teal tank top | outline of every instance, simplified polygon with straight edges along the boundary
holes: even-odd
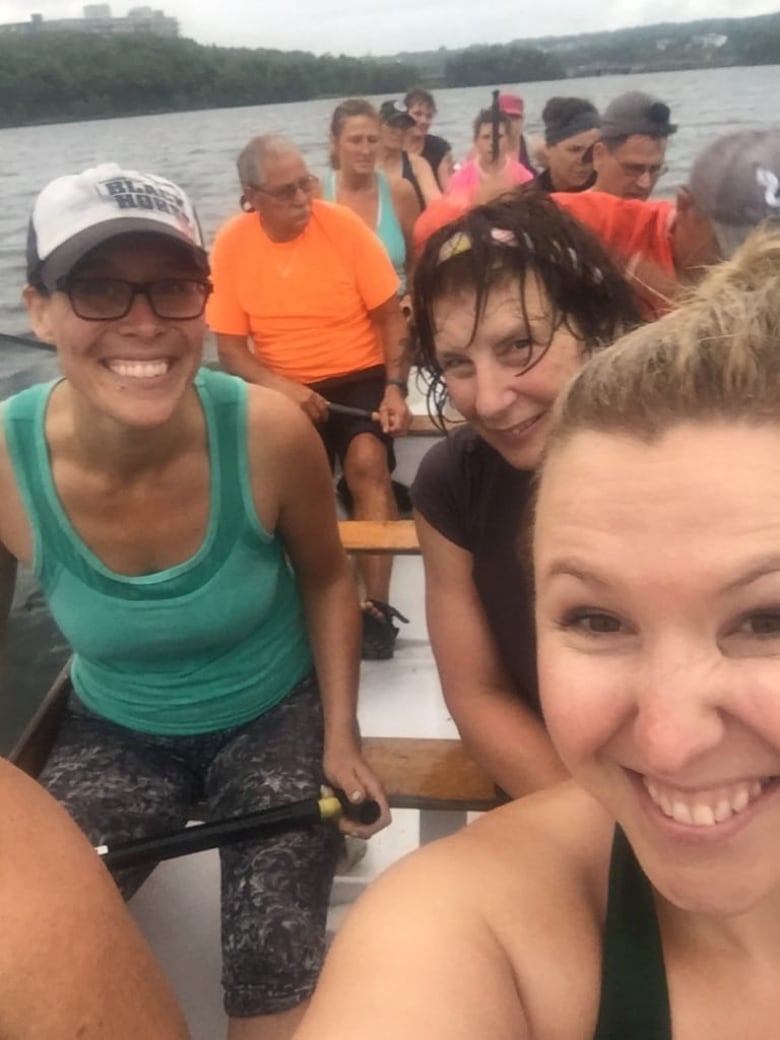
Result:
[[[622,829],[618,827],[615,832],[610,867],[607,912],[604,931],[600,1008],[594,1040],[672,1040],[671,1019],[662,945],[651,884],[644,874]]]
[[[402,229],[394,208],[389,182],[384,172],[377,170],[378,206],[375,232],[382,242],[399,279],[398,296],[404,296],[407,290],[406,281],[406,245]],[[323,196],[325,200],[335,202],[336,190],[335,172],[328,169],[323,184]]]
[[[90,710],[116,723],[143,732],[167,736],[202,733],[242,724],[271,709],[313,668],[296,581],[278,536],[263,529],[253,504],[247,454],[247,386],[242,380],[202,368],[194,381],[206,421],[210,469],[210,516],[204,542],[192,558],[167,570],[135,577],[121,575],[104,566],[79,537],[59,501],[50,466],[44,428],[45,411],[54,383],[35,386],[7,400],[3,409],[4,429],[10,457],[34,537],[34,568],[54,619],[74,650],[71,679],[78,695]]]

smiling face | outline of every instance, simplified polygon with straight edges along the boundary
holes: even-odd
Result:
[[[540,687],[546,721],[558,751],[576,778],[603,803],[623,827],[651,881],[673,904],[699,913],[738,914],[780,890],[780,568],[780,492],[776,478],[780,428],[731,424],[679,425],[651,445],[626,436],[581,431],[553,452],[542,479],[535,524],[534,554]]]
[[[499,282],[491,290],[474,336],[476,294],[472,291],[438,301],[433,308],[436,359],[440,365],[452,404],[484,440],[493,447],[516,469],[531,469],[537,464],[546,438],[552,405],[566,382],[582,365],[582,342],[563,322],[553,329],[550,302],[534,275],[528,274],[524,294],[516,281]]]
[[[591,129],[570,137],[556,144],[546,146],[546,157],[555,191],[577,191],[582,189],[591,177],[593,172],[593,147],[600,137],[599,129]]]
[[[47,296],[28,288],[24,293],[33,329],[40,338],[56,345],[61,368],[71,390],[86,409],[130,427],[160,426],[171,418],[190,387],[201,360],[205,325],[203,316],[187,320],[159,319],[143,295],[136,295],[126,317],[107,321],[88,321],[77,316],[66,293],[58,291]],[[120,279],[137,283],[182,279],[204,279],[204,275],[184,248],[162,235],[141,233],[119,236],[90,252],[70,275],[82,279]]]
[[[338,168],[348,174],[364,175],[373,171],[378,156],[380,141],[379,121],[368,116],[351,116],[344,121],[340,134],[332,141],[338,161]]]

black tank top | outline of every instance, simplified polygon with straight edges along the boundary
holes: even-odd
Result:
[[[672,1040],[670,1009],[661,941],[651,885],[643,873],[622,830],[616,827],[610,866],[607,912],[605,924],[600,1005],[594,1040]]]
[[[402,178],[410,182],[416,194],[420,207],[421,213],[426,207],[425,200],[418,181],[414,172],[408,153],[404,149],[401,153],[402,165]]]

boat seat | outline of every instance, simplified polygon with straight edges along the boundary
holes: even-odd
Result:
[[[404,520],[374,521],[368,520],[341,520],[338,525],[343,546],[348,553],[368,553],[414,555],[421,553],[414,520]]]
[[[453,832],[466,823],[468,811],[486,811],[504,802],[505,797],[492,780],[468,755],[459,739],[446,739],[392,737],[364,737],[363,742],[364,755],[382,782],[391,808],[415,809],[420,811],[420,845]]]

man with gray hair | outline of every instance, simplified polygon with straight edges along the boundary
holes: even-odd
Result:
[[[407,330],[397,295],[398,278],[378,237],[352,210],[313,198],[317,183],[296,148],[282,137],[266,136],[253,138],[238,157],[242,213],[227,222],[216,236],[211,261],[214,289],[206,315],[217,338],[220,360],[227,371],[281,392],[298,404],[319,430],[331,461],[340,460],[357,520],[391,520],[398,515],[389,475],[394,465],[392,438],[406,432],[411,418],[405,400],[409,364]],[[392,622],[401,616],[388,604],[392,556],[361,556],[360,569],[363,585],[363,657],[377,659],[391,657],[398,629]]]
[[[624,199],[597,192],[556,194],[552,197],[597,235],[623,267],[642,304],[645,318],[657,317],[673,305],[681,284],[696,281],[707,267],[731,256],[754,228],[766,222],[780,225],[780,129],[736,131],[718,138],[703,149],[694,162],[686,186],[679,188],[675,202]]]
[[[677,131],[677,126],[670,122],[670,109],[663,101],[640,91],[631,91],[613,100],[603,113],[601,124],[601,138],[593,147],[593,163],[596,175],[593,190],[605,192],[624,198],[648,199],[665,168],[665,157],[668,138]]]

